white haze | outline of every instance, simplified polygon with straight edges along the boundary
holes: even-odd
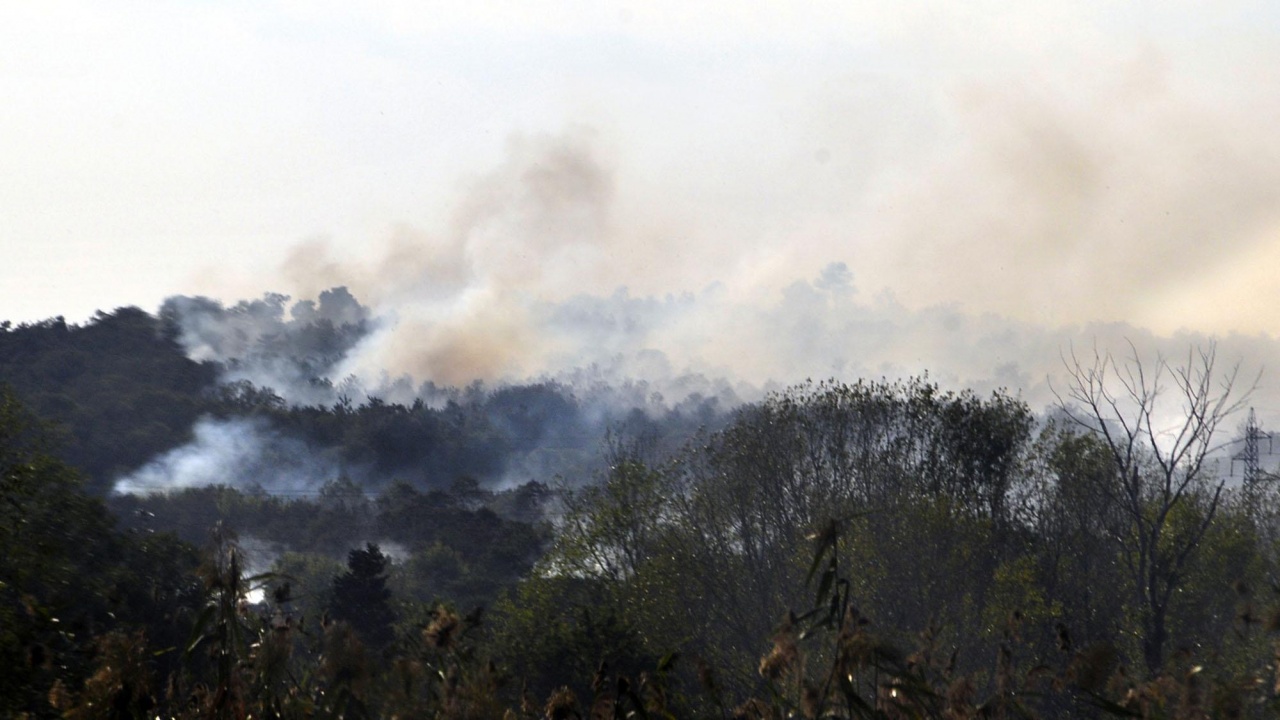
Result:
[[[146,494],[217,485],[222,485],[247,490],[262,490],[275,495],[314,495],[325,483],[338,479],[342,469],[327,458],[323,450],[309,446],[300,440],[282,435],[261,419],[249,418],[217,419],[204,417],[193,428],[194,439],[191,443],[162,454],[137,471],[118,480],[112,489],[119,494]]]
[[[528,340],[521,307],[583,293],[606,297],[625,284],[636,298],[700,293],[717,282],[733,300],[770,299],[796,279],[812,279],[830,262],[845,262],[868,296],[887,288],[912,311],[940,305],[1052,326],[1124,321],[1156,332],[1275,333],[1280,326],[1280,292],[1267,270],[1279,260],[1280,12],[1269,2],[888,2],[583,4],[570,0],[525,3],[243,3],[226,0],[190,5],[58,0],[0,9],[0,86],[16,111],[0,115],[0,155],[7,159],[0,225],[8,252],[0,270],[7,320],[79,315],[129,302],[153,308],[167,295],[197,293],[232,301],[270,289],[306,298],[341,283],[379,310],[395,306],[422,337],[383,343],[391,367],[474,365],[481,376],[504,372],[516,363],[503,349]],[[520,372],[542,368],[557,349],[534,341]],[[459,326],[483,323],[492,329],[483,342]],[[684,336],[721,332],[721,328],[694,326]],[[453,302],[422,310],[422,297]],[[306,237],[329,251],[296,247]],[[744,355],[727,342],[728,360]]]

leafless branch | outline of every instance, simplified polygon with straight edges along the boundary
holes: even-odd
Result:
[[[1240,363],[1219,374],[1216,343],[1189,349],[1184,364],[1173,366],[1162,354],[1145,363],[1135,345],[1129,341],[1129,355],[1122,363],[1095,346],[1092,361],[1082,361],[1073,348],[1061,357],[1067,375],[1064,391],[1053,390],[1065,417],[1100,439],[1109,451],[1116,471],[1111,482],[1104,482],[1103,493],[1122,509],[1126,525],[1113,530],[1144,614],[1144,650],[1149,667],[1154,670],[1162,661],[1166,613],[1170,599],[1182,580],[1183,571],[1213,521],[1221,500],[1224,483],[1206,477],[1206,460],[1214,450],[1213,439],[1225,419],[1244,407],[1257,385],[1257,378],[1246,388],[1239,387]],[[1201,517],[1190,531],[1176,535],[1167,522],[1174,510],[1195,496]]]

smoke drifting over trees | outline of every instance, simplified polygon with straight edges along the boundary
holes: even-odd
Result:
[[[73,0],[47,10],[0,11],[0,85],[20,112],[0,113],[0,152],[11,180],[0,195],[6,321],[0,317],[0,716],[503,716],[646,714],[680,717],[1011,715],[1277,716],[1276,612],[1263,579],[1280,576],[1280,492],[1250,413],[1248,454],[1229,427],[1252,404],[1264,429],[1280,427],[1280,387],[1265,373],[1255,390],[1240,380],[1280,366],[1280,93],[1280,5],[1263,3],[811,3],[477,4],[204,3],[144,12]],[[1249,481],[1224,479],[1236,457],[1250,460]],[[195,549],[215,536],[202,570]]]
[[[1240,119],[1208,107],[1188,107],[1185,93],[1135,62],[1123,74],[1133,106],[1106,104],[1122,87],[1083,88],[1099,112],[1084,114],[1018,86],[981,86],[963,94],[960,151],[922,166],[912,180],[882,174],[872,162],[847,208],[839,211],[841,146],[830,145],[818,166],[795,170],[809,201],[783,193],[776,202],[818,203],[813,223],[783,231],[775,219],[752,226],[752,212],[729,221],[718,198],[665,196],[637,175],[637,158],[615,137],[577,126],[561,133],[515,136],[493,168],[464,182],[449,217],[431,231],[403,224],[383,242],[367,237],[358,254],[335,238],[296,245],[282,266],[262,272],[261,287],[291,293],[227,302],[201,296],[171,296],[159,311],[190,359],[216,367],[225,394],[242,385],[276,395],[284,407],[360,405],[370,400],[442,409],[478,380],[488,388],[552,381],[576,400],[571,425],[595,435],[634,408],[653,416],[681,408],[692,419],[709,400],[721,411],[806,378],[904,378],[925,374],[946,388],[983,392],[1006,387],[1038,410],[1052,404],[1049,379],[1060,372],[1064,348],[1116,349],[1131,341],[1143,355],[1174,355],[1210,339],[1208,333],[1182,329],[1168,312],[1157,325],[1147,307],[1172,285],[1213,286],[1227,257],[1255,256],[1274,220],[1274,148],[1251,132],[1227,133]],[[1218,338],[1221,357],[1246,360],[1246,371],[1278,365],[1280,342],[1270,335],[1227,334]],[[1264,424],[1275,425],[1278,395],[1265,376],[1255,398]],[[1184,164],[1209,157],[1213,173],[1156,173],[1163,163]],[[1179,306],[1193,328],[1204,306]],[[1209,235],[1233,249],[1216,256]],[[206,434],[229,427],[210,421],[199,426]],[[1209,303],[1247,309],[1258,303]],[[549,469],[537,456],[530,468]]]
[[[1141,355],[1173,355],[1211,338],[1194,330],[1161,333],[1125,322],[1063,323],[1089,317],[1123,316],[1155,282],[1174,281],[1210,264],[1210,255],[1187,234],[1208,233],[1210,218],[1225,211],[1218,194],[1201,192],[1193,180],[1150,188],[1157,198],[1121,196],[1104,188],[1137,172],[1151,146],[1125,150],[1129,162],[1114,164],[1099,159],[1122,145],[1133,129],[1102,114],[1088,124],[1059,108],[1012,91],[975,94],[972,112],[983,116],[985,106],[1006,104],[1002,126],[974,126],[971,151],[991,184],[950,177],[944,168],[929,174],[941,187],[896,188],[896,197],[920,211],[877,246],[918,250],[912,257],[886,261],[882,250],[861,254],[861,243],[810,242],[808,259],[752,257],[701,240],[684,242],[680,225],[641,200],[633,180],[588,129],[513,139],[497,167],[469,181],[443,230],[431,233],[403,225],[384,245],[373,243],[357,258],[320,239],[296,246],[276,277],[299,298],[273,293],[227,306],[206,297],[170,297],[160,314],[181,329],[177,337],[193,360],[218,362],[224,384],[243,380],[276,393],[287,405],[328,405],[372,399],[440,408],[475,380],[495,386],[553,381],[576,397],[584,428],[637,407],[654,414],[713,397],[722,410],[806,378],[907,378],[927,373],[944,387],[985,392],[1006,387],[1038,410],[1051,405],[1050,379],[1062,372],[1061,353],[1070,348],[1135,346]],[[1279,364],[1280,342],[1269,336],[1232,334],[1218,338],[1221,357],[1245,359],[1248,371]],[[1263,190],[1244,194],[1230,236],[1267,225],[1271,204]],[[1171,109],[1156,103],[1143,112],[1153,133],[1177,133]],[[1142,263],[1161,255],[1166,242],[1191,246],[1153,279]],[[989,286],[1012,287],[1002,279],[1015,269],[1020,303],[992,303]],[[955,224],[942,224],[922,195],[953,197]],[[918,271],[907,301],[899,299],[888,266]],[[1264,380],[1255,397],[1267,423],[1280,397]],[[1062,249],[1062,233],[1076,233],[1093,252],[1088,259]],[[946,298],[929,287],[963,288],[965,302],[920,303],[919,298]],[[1106,224],[1123,220],[1151,239],[1144,250],[1125,239],[1135,231]],[[677,293],[653,290],[691,277],[705,281]],[[1166,211],[1153,209],[1171,204],[1188,224],[1174,232]],[[1263,179],[1244,170],[1223,172],[1250,184]],[[1016,185],[1031,203],[999,192]],[[1225,148],[1216,157],[1229,165],[1239,153]],[[1191,140],[1176,153],[1208,152]],[[1111,259],[1101,249],[1115,245],[1126,250]],[[889,230],[854,226],[872,238]],[[1007,306],[1007,314],[974,310]],[[1035,183],[1019,176],[1034,169]]]
[[[243,301],[229,308],[209,298],[176,296],[165,301],[159,315],[180,329],[178,337],[190,358],[197,361],[216,361],[223,369],[223,382],[247,381],[259,387],[272,389],[296,404],[333,403],[332,386],[316,383],[338,374],[347,355],[371,330],[368,313],[343,287],[321,292],[317,302],[305,300],[290,304],[286,296],[268,293],[261,300]]]
[[[566,477],[575,483],[590,476],[606,434],[622,428],[641,433],[664,427],[669,450],[698,428],[726,423],[729,409],[804,378],[908,378],[926,374],[944,387],[986,393],[1004,388],[1040,411],[1053,404],[1053,379],[1063,379],[1063,352],[1124,347],[1143,358],[1170,357],[1210,338],[1190,333],[1162,336],[1122,323],[1051,328],[993,315],[974,316],[947,305],[911,311],[885,292],[868,299],[847,264],[832,261],[810,280],[796,280],[771,297],[737,298],[719,287],[676,297],[634,296],[624,287],[609,295],[573,294],[557,302],[513,297],[501,302],[528,301],[519,312],[526,340],[510,352],[529,352],[509,364],[499,355],[475,366],[449,364],[445,376],[467,371],[455,385],[421,373],[444,357],[459,358],[477,347],[469,337],[507,337],[477,316],[463,334],[420,332],[422,319],[457,300],[446,295],[421,305],[412,295],[367,305],[344,285],[324,290],[313,301],[274,294],[228,306],[206,297],[170,297],[159,314],[189,357],[217,367],[222,411],[195,424],[189,444],[159,455],[114,484],[119,493],[226,483],[284,494],[311,493],[344,474],[373,489],[402,478],[429,487],[444,487],[460,474],[474,475],[490,486]],[[1230,335],[1217,341],[1219,356],[1239,360],[1250,374],[1280,358],[1280,342],[1265,336]],[[1252,398],[1266,423],[1274,422],[1278,396],[1263,380]],[[324,416],[333,411],[350,426],[338,433]]]
[[[222,421],[204,417],[193,427],[194,441],[159,456],[140,469],[117,481],[113,488],[116,493],[142,494],[216,485],[227,485],[251,489],[258,487],[273,493],[289,496],[317,494],[323,485],[339,477],[342,467],[334,461],[333,455],[298,439],[283,436],[261,418],[234,418]]]
[[[420,326],[399,319],[419,311],[410,298],[406,305],[366,306],[343,286],[321,292],[320,312],[313,314],[315,303],[276,294],[226,307],[205,297],[175,297],[166,302],[162,314],[182,326],[180,340],[192,359],[218,361],[225,382],[246,381],[274,391],[289,403],[331,405],[342,396],[359,403],[369,396],[407,404],[419,399],[435,407],[448,400],[449,390],[476,381],[502,384],[553,380],[571,388],[579,397],[631,407],[673,407],[692,396],[717,398],[726,406],[759,398],[763,392],[808,378],[903,378],[926,373],[947,387],[1015,391],[1039,410],[1053,403],[1049,379],[1062,376],[1062,354],[1072,348],[1127,349],[1131,342],[1141,355],[1175,355],[1211,337],[1186,331],[1164,336],[1126,323],[1096,323],[1051,327],[991,314],[974,315],[952,305],[910,310],[885,291],[868,297],[847,264],[833,261],[809,279],[796,280],[772,296],[738,299],[719,286],[678,296],[636,296],[624,287],[608,295],[576,294],[558,302],[534,301],[525,310],[528,355],[508,364],[496,359],[459,369],[456,383],[420,373],[437,358],[469,352],[449,346],[455,341],[474,348],[471,340],[450,334],[417,335]],[[1268,336],[1231,334],[1217,339],[1222,357],[1242,360],[1250,372],[1280,364],[1280,341]],[[1279,398],[1264,377],[1255,397],[1263,412]],[[341,298],[348,315],[336,322],[324,313],[327,298]],[[479,319],[466,332],[484,337],[489,331]],[[402,355],[414,345],[423,355]]]
[[[822,231],[786,251],[766,250],[748,235],[708,240],[708,228],[679,219],[680,199],[664,206],[643,190],[613,144],[587,129],[514,138],[497,166],[465,183],[449,220],[434,232],[402,225],[383,243],[369,238],[357,256],[332,240],[301,243],[264,281],[310,302],[333,329],[310,328],[309,304],[294,312],[275,294],[217,312],[201,299],[171,299],[165,306],[182,316],[184,342],[194,357],[237,358],[229,375],[272,387],[292,403],[326,400],[306,385],[316,376],[354,391],[407,402],[422,395],[421,386],[589,377],[612,384],[641,379],[671,402],[691,392],[743,399],[810,377],[906,377],[926,372],[947,387],[1018,390],[1036,409],[1051,404],[1046,378],[1060,371],[1060,353],[1069,346],[1117,348],[1130,339],[1145,353],[1173,354],[1210,338],[1196,319],[1219,303],[1185,306],[1156,322],[1150,310],[1162,287],[1214,284],[1212,268],[1234,255],[1206,238],[1248,245],[1273,221],[1269,151],[1247,163],[1236,144],[1220,147],[1187,126],[1230,126],[1230,120],[1202,107],[1182,114],[1176,92],[1148,78],[1149,104],[1082,117],[1018,88],[975,90],[966,107],[973,119],[964,155],[876,196],[915,212],[851,224],[836,237]],[[1219,334],[1222,355],[1274,367],[1280,346],[1270,335]],[[1135,179],[1145,168],[1155,173],[1157,155],[1172,163],[1209,156],[1220,169],[1144,184]],[[1218,173],[1256,191],[1227,194],[1201,187]],[[271,366],[282,350],[300,367]],[[1187,136],[1164,152],[1156,138]],[[1226,214],[1232,225],[1214,228],[1212,219]],[[1251,135],[1209,134],[1247,142]],[[1145,142],[1130,142],[1141,127]]]

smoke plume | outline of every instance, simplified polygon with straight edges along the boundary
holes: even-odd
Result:
[[[688,217],[686,197],[663,198],[621,160],[617,148],[588,130],[514,138],[501,165],[465,184],[450,221],[435,232],[404,226],[355,258],[320,240],[296,247],[276,280],[303,298],[343,286],[377,319],[329,370],[330,378],[355,377],[371,387],[387,376],[451,385],[555,376],[588,367],[660,384],[691,375],[728,380],[741,396],[811,376],[854,376],[930,372],[941,378],[985,387],[1004,382],[1031,393],[1058,364],[1061,348],[1129,337],[1164,349],[1211,335],[1261,333],[1263,299],[1223,304],[1217,297],[1237,297],[1228,280],[1243,261],[1269,258],[1280,221],[1280,143],[1234,112],[1205,106],[1163,78],[1159,59],[1139,58],[1117,68],[1117,76],[1058,97],[1016,83],[960,86],[953,95],[958,143],[922,158],[913,175],[882,171],[873,162],[853,186],[843,209],[815,210],[803,226],[781,231],[766,196],[760,196],[763,221],[754,233],[737,221],[720,222],[724,207],[710,197],[703,221]],[[818,163],[798,183],[836,182],[819,193],[827,197],[845,183]],[[1268,346],[1263,336],[1232,341],[1235,345]],[[1271,349],[1249,361],[1270,365]]]
[[[480,380],[496,384],[555,378],[582,395],[669,409],[688,398],[717,398],[725,407],[803,378],[888,378],[925,374],[946,387],[1019,392],[1037,411],[1053,404],[1066,353],[1078,350],[1177,358],[1217,337],[1222,364],[1244,361],[1243,377],[1280,365],[1280,343],[1270,333],[1279,291],[1256,277],[1275,255],[1280,224],[1280,144],[1258,118],[1275,110],[1265,99],[1213,106],[1171,78],[1158,52],[1107,64],[1110,71],[1059,92],[1039,91],[1031,76],[955,83],[946,97],[949,142],[890,162],[867,154],[858,168],[841,154],[852,142],[828,137],[815,153],[775,168],[793,182],[746,190],[725,179],[729,204],[715,194],[681,196],[701,186],[645,175],[619,144],[588,129],[513,137],[499,165],[465,182],[448,222],[431,230],[405,225],[354,254],[338,243],[315,239],[299,245],[269,281],[303,299],[287,312],[285,295],[224,308],[201,298],[175,298],[169,302],[192,357],[231,360],[229,376],[273,387],[292,402],[331,402],[338,388],[403,401]],[[1265,375],[1253,401],[1273,425],[1280,395]],[[317,316],[334,330],[309,350]]]
[[[286,295],[268,293],[261,300],[242,301],[230,307],[210,298],[177,296],[165,300],[160,315],[179,329],[179,340],[192,360],[219,362],[225,383],[247,381],[258,387],[273,389],[294,404],[332,404],[337,394],[357,392],[356,387],[334,388],[335,376],[353,348],[373,329],[369,312],[342,286],[319,292],[318,301],[302,300],[292,303]]]
[[[206,418],[196,422],[193,442],[161,455],[135,472],[116,481],[114,492],[118,494],[145,494],[217,485],[284,496],[313,494],[340,475],[340,468],[319,449],[274,431],[264,420],[252,418],[221,420]]]

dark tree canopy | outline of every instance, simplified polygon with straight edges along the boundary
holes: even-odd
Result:
[[[14,716],[43,707],[45,695],[55,681],[78,683],[89,670],[85,640],[126,625],[143,628],[156,642],[178,644],[186,636],[196,584],[191,576],[198,558],[191,548],[163,534],[140,536],[116,532],[112,518],[98,499],[85,495],[78,473],[54,454],[57,447],[49,428],[29,413],[7,388],[0,383],[0,669],[0,716]],[[173,656],[159,659],[159,667],[171,666]]]
[[[819,716],[838,694],[860,693],[870,717],[979,717],[986,712],[1047,718],[1093,716],[1106,707],[1140,715],[1158,705],[1174,717],[1275,717],[1275,601],[1262,578],[1280,577],[1280,482],[1243,493],[1212,469],[1221,424],[1237,403],[1233,371],[1216,372],[1212,347],[1176,364],[1099,357],[1072,365],[1058,424],[1035,416],[1017,396],[947,390],[922,379],[805,383],[724,413],[711,398],[660,413],[650,405],[600,402],[556,383],[423,391],[415,403],[349,396],[329,406],[294,404],[287,390],[227,380],[234,368],[187,359],[173,317],[124,308],[77,326],[61,319],[0,328],[0,715],[217,717],[221,715],[430,717],[476,700],[469,717],[574,716],[572,693],[611,701],[589,707],[622,709],[626,674],[639,698],[662,681],[684,700],[706,688],[719,697],[656,714],[679,717]],[[332,475],[277,496],[257,474],[175,493],[99,498],[121,474],[191,440],[193,424],[203,418],[251,422],[331,461]],[[321,367],[349,346],[333,318],[349,316],[350,296],[332,294],[294,312],[297,336],[245,338],[242,358],[298,348]],[[197,575],[195,550],[215,523],[232,527],[274,572],[250,581],[237,563],[214,583]],[[911,688],[952,706],[939,716],[883,701]],[[184,653],[200,628],[223,635],[199,648],[235,648],[235,658]],[[892,658],[917,684],[888,687],[871,657]],[[291,583],[254,605],[249,586],[281,575]],[[544,708],[515,695],[521,687],[561,696]],[[230,311],[278,316],[282,297]],[[1075,699],[1109,698],[1081,715]],[[608,443],[606,429],[643,440]],[[464,617],[451,610],[479,605],[491,610]],[[22,406],[60,424],[52,430]]]
[[[191,425],[208,406],[202,395],[216,383],[216,367],[189,360],[175,338],[175,331],[140,309],[132,307],[99,314],[84,325],[68,325],[62,318],[0,330],[0,382],[8,383],[27,406],[42,417],[58,423],[63,428],[62,457],[84,472],[90,492],[105,494],[115,474],[137,468],[157,454],[189,440]]]
[[[395,638],[394,628],[395,616],[390,604],[391,592],[387,586],[387,571],[389,559],[376,544],[368,543],[365,548],[352,550],[348,556],[348,570],[334,579],[331,615],[334,619],[347,622],[355,629],[367,646],[376,650],[385,649]]]

